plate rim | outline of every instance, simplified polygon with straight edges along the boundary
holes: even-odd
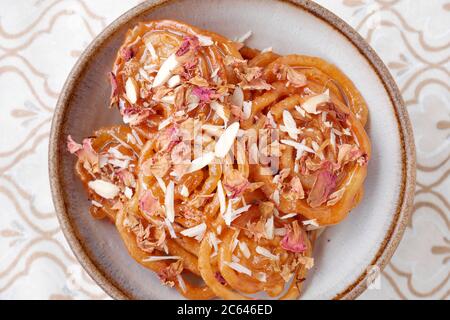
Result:
[[[355,299],[368,288],[369,267],[374,266],[378,267],[381,272],[391,258],[399,244],[410,218],[412,210],[415,190],[416,170],[416,154],[412,126],[402,96],[394,79],[381,59],[366,41],[348,24],[329,10],[310,0],[272,0],[286,3],[315,16],[343,35],[360,53],[368,63],[383,85],[391,101],[399,130],[399,134],[402,156],[402,172],[401,189],[397,200],[395,214],[385,235],[375,255],[364,272],[332,299]],[[49,141],[48,161],[49,175],[52,197],[57,217],[64,235],[72,251],[85,270],[102,289],[114,299],[133,299],[132,294],[121,288],[93,262],[71,222],[70,216],[67,209],[61,181],[61,167],[59,141],[61,141],[62,128],[66,120],[69,103],[79,79],[89,62],[91,55],[119,28],[140,15],[177,0],[149,0],[130,9],[116,19],[110,24],[98,35],[92,41],[82,54],[70,72],[60,93],[53,116]]]

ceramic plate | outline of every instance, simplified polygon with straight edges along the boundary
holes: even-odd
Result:
[[[414,145],[411,128],[399,91],[387,69],[367,43],[347,24],[325,9],[309,1],[239,0],[172,0],[166,1],[148,1],[127,12],[104,30],[86,50],[70,74],[59,99],[53,122],[49,155],[50,174],[54,203],[65,235],[79,261],[98,284],[114,298],[153,299],[177,299],[181,297],[175,290],[162,286],[154,273],[138,265],[128,254],[113,226],[107,222],[92,219],[88,211],[89,203],[81,184],[74,171],[75,158],[66,151],[65,142],[69,133],[78,141],[101,126],[119,123],[119,115],[107,108],[111,88],[106,76],[126,31],[140,21],[155,19],[175,19],[234,38],[251,30],[254,34],[247,43],[252,47],[262,49],[270,46],[280,54],[299,53],[321,57],[337,65],[351,78],[366,100],[369,107],[370,117],[367,128],[372,142],[373,153],[365,186],[365,194],[362,202],[341,224],[327,229],[320,238],[314,252],[315,266],[309,274],[303,295],[303,299],[354,299],[366,288],[368,275],[383,268],[392,255],[399,242],[408,219],[414,191],[415,171]]]

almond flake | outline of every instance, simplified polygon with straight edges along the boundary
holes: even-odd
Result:
[[[220,207],[220,214],[222,215],[225,213],[226,209],[226,200],[225,195],[222,184],[221,180],[219,180],[217,186],[217,191]]]
[[[310,231],[311,230],[315,230],[319,228],[320,228],[320,226],[317,221],[316,219],[312,219],[308,220],[302,221],[302,223],[305,227],[306,225],[306,230]]]
[[[177,238],[175,231],[171,222],[166,218],[165,217],[164,221],[169,231],[169,233],[172,239],[173,238]]]
[[[132,78],[128,78],[125,85],[126,95],[128,100],[131,104],[135,104],[137,101],[137,85],[136,81]]]
[[[295,110],[303,117],[306,117],[306,113],[304,109],[303,109],[299,106],[295,106]]]
[[[94,200],[91,200],[92,205],[93,205],[100,208],[104,206],[100,203]]]
[[[204,223],[202,223],[198,225],[188,229],[186,229],[180,232],[183,235],[189,237],[196,237],[202,238],[206,229],[206,224]]]
[[[246,243],[247,242],[243,242],[239,241],[238,244],[240,250],[244,256],[244,257],[248,259],[249,257],[250,259],[251,254],[249,249]]]
[[[317,111],[317,105],[324,103],[329,102],[330,98],[329,95],[329,91],[328,89],[323,93],[309,98],[300,106],[307,112],[313,114],[319,114],[320,112],[321,111]]]
[[[156,52],[154,47],[150,41],[149,41],[145,43],[147,50],[149,51],[153,61],[157,61],[158,60],[158,56]]]
[[[127,187],[125,187],[124,194],[128,199],[131,199],[133,195],[133,192],[131,188]]]
[[[183,197],[187,197],[189,196],[189,192],[188,188],[184,185],[182,185],[181,188],[180,193]]]
[[[243,104],[243,112],[244,120],[246,120],[250,118],[252,111],[252,102],[250,101],[244,101]]]
[[[178,260],[182,258],[179,256],[150,256],[142,260],[145,262],[151,262],[167,260]]]
[[[262,272],[258,272],[255,276],[258,281],[266,283],[264,282],[267,282],[267,277],[266,273]]]
[[[177,280],[182,291],[185,292],[187,291],[186,285],[181,275],[179,274],[177,274]]]
[[[168,81],[168,86],[169,88],[173,88],[177,86],[181,83],[181,79],[180,75],[175,75],[171,77]]]
[[[236,262],[225,262],[225,264],[229,266],[232,269],[240,273],[246,274],[246,275],[250,276],[252,275],[252,271],[244,266]]]
[[[166,189],[165,198],[165,202],[166,216],[168,220],[172,223],[174,222],[175,215],[174,202],[174,182],[170,181]]]
[[[240,123],[236,122],[229,126],[221,136],[217,142],[215,146],[215,155],[219,158],[224,158],[228,153],[232,147],[233,145],[239,130],[239,124]]]
[[[240,86],[236,86],[232,96],[230,98],[230,102],[234,105],[240,108],[242,108],[244,100],[244,94],[241,87]]]
[[[282,140],[284,139],[280,140],[281,143],[287,145],[294,147],[297,151],[297,157],[299,158],[305,151],[310,153],[314,153],[316,152],[312,149],[306,146],[305,144],[290,140]]]
[[[211,109],[213,109],[219,118],[220,118],[224,121],[225,127],[230,119],[226,116],[223,105],[219,103],[216,101],[212,101],[210,104]]]
[[[160,100],[161,102],[169,104],[175,104],[175,96],[173,95],[167,95],[163,97]]]
[[[209,152],[205,153],[200,157],[193,160],[190,165],[187,171],[187,173],[191,173],[199,170],[210,164],[214,159],[215,158],[215,154],[212,152]]]
[[[224,129],[223,126],[213,125],[208,124],[204,124],[203,126],[202,124],[202,129],[207,133],[213,136],[219,136],[222,134]]]
[[[279,258],[279,256],[273,254],[267,249],[263,247],[259,246],[256,247],[256,252],[263,256],[264,256],[272,260],[278,260]]]
[[[197,34],[196,36],[198,39],[201,46],[210,46],[214,44],[213,39],[212,41],[211,37],[206,36]]]
[[[172,121],[173,119],[170,117],[160,122],[158,126],[158,130],[161,130],[168,126]]]
[[[287,219],[297,216],[297,213],[291,213],[284,215],[279,218],[283,220]]]
[[[164,181],[161,177],[157,176],[155,176],[156,181],[157,179],[158,184],[163,192],[166,193],[166,186]]]
[[[296,123],[292,115],[288,110],[284,110],[283,113],[283,122],[287,130],[288,135],[292,138],[292,139],[297,140],[297,136],[299,133]]]
[[[264,228],[265,226],[265,230],[266,238],[270,240],[271,239],[273,239],[274,235],[274,219],[272,215],[266,222]]]
[[[88,185],[92,190],[100,196],[106,199],[112,199],[116,197],[119,193],[120,191],[119,187],[109,182],[102,180],[96,180],[88,182]]]
[[[176,54],[174,53],[173,53],[164,61],[159,70],[156,76],[152,85],[153,88],[160,86],[164,84],[168,81],[172,74],[173,70],[179,66],[179,62],[176,58]]]
[[[238,42],[243,43],[247,40],[252,36],[252,31],[250,30],[247,32],[236,40]]]

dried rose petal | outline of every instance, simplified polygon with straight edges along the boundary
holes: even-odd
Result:
[[[323,170],[318,173],[316,179],[307,199],[308,204],[313,208],[318,207],[327,201],[329,195],[334,191],[336,185],[336,180],[337,180],[336,176],[327,170]]]
[[[67,140],[67,147],[68,151],[72,154],[74,154],[83,148],[81,144],[76,143],[72,138],[71,135],[68,135]]]
[[[168,286],[173,287],[175,283],[176,280],[177,282],[177,276],[181,274],[183,270],[183,262],[182,260],[178,260],[177,262],[172,263],[167,267],[158,272],[158,275],[160,279],[163,284]]]
[[[111,98],[116,97],[118,94],[118,84],[116,76],[113,72],[110,72],[109,74],[111,86]]]
[[[149,215],[151,215],[158,211],[160,207],[160,204],[158,198],[154,197],[151,191],[147,190],[140,196],[139,201],[139,207],[141,211]]]
[[[135,55],[136,53],[132,45],[129,46],[124,48],[123,47],[120,51],[120,55],[125,62],[127,62],[132,59]]]
[[[123,169],[119,171],[118,170],[117,174],[125,186],[131,187],[135,187],[136,183],[135,177],[134,176],[130,171],[126,169]]]
[[[196,96],[200,99],[200,102],[209,102],[214,94],[215,94],[215,91],[212,89],[207,88],[203,87],[196,87],[192,90],[192,94]]]
[[[192,50],[193,51],[197,50],[199,47],[200,46],[198,38],[194,36],[187,36],[185,37],[184,37],[183,41],[179,49],[177,50],[176,55],[177,56],[179,57],[185,55],[188,51]]]
[[[250,187],[250,183],[243,175],[239,170],[233,169],[229,174],[225,176],[224,182],[223,184],[226,191],[230,194],[230,198],[236,198],[240,196]]]
[[[297,87],[302,87],[306,85],[307,84],[307,80],[305,75],[294,70],[293,68],[289,67],[287,69],[287,79],[292,86]]]
[[[217,271],[214,276],[215,276],[215,278],[220,284],[225,285],[226,285],[227,282],[226,281],[223,277],[220,272]]]
[[[292,227],[289,227],[287,234],[284,237],[281,242],[281,247],[286,250],[293,252],[298,253],[304,252],[307,248],[307,247],[304,240],[304,236],[300,227],[297,221],[292,222]]]

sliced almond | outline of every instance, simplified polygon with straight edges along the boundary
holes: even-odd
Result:
[[[181,79],[180,75],[175,75],[171,77],[168,81],[168,86],[169,88],[173,88],[177,86],[181,83]]]
[[[130,103],[133,104],[137,102],[138,92],[138,86],[136,82],[133,78],[128,78],[125,85],[126,93],[127,98]]]
[[[252,111],[252,102],[250,101],[244,101],[243,104],[243,115],[245,120],[249,119],[251,115]]]
[[[165,199],[165,204],[166,216],[169,221],[169,222],[173,223],[174,221],[175,216],[174,201],[174,182],[170,181],[166,188]]]
[[[240,108],[242,108],[244,100],[244,95],[243,91],[240,86],[236,86],[232,96],[230,98],[230,102],[234,105]]]
[[[220,214],[222,215],[225,213],[226,209],[226,199],[224,190],[222,184],[221,180],[219,180],[217,186],[217,191],[220,207]]]
[[[206,224],[204,223],[202,223],[198,225],[188,229],[186,229],[180,232],[183,235],[189,237],[195,237],[202,238],[206,230]]]
[[[321,111],[317,111],[317,106],[322,103],[329,102],[330,100],[329,94],[329,90],[327,89],[324,93],[314,96],[306,100],[301,106],[306,112],[313,114],[319,114],[320,112]]]
[[[234,143],[239,130],[240,126],[238,122],[235,122],[226,129],[217,142],[215,146],[215,155],[219,158],[224,158],[228,153],[232,147]]]
[[[210,46],[214,44],[214,43],[211,37],[206,36],[197,34],[198,35],[196,35],[199,40],[200,45],[203,46]]]
[[[216,101],[212,101],[210,104],[210,106],[220,118],[224,121],[225,125],[226,126],[229,120],[225,113],[223,105]]]
[[[116,197],[119,193],[121,189],[117,186],[109,182],[102,180],[96,179],[98,180],[90,181],[88,184],[89,188],[90,188],[96,193],[103,198],[108,199],[112,199]]]
[[[205,153],[200,157],[193,160],[190,165],[187,171],[187,173],[191,173],[199,170],[210,164],[214,159],[215,158],[215,154],[212,152],[209,152]]]
[[[292,115],[288,110],[284,110],[283,113],[283,121],[288,134],[292,139],[297,140],[297,137],[299,133],[296,123]]]
[[[175,52],[167,58],[161,66],[156,76],[152,85],[153,88],[160,86],[164,84],[168,81],[172,74],[173,70],[179,66],[179,62],[176,58]]]

